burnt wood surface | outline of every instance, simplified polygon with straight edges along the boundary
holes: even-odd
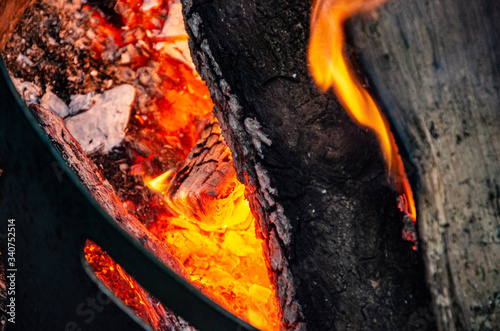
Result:
[[[401,218],[396,205],[396,194],[389,186],[378,144],[373,134],[355,125],[332,94],[324,95],[319,93],[308,75],[306,60],[310,2],[288,0],[244,2],[238,1],[213,2],[198,0],[183,0],[184,15],[194,61],[200,74],[206,81],[215,104],[215,112],[232,155],[238,177],[247,187],[247,194],[258,223],[259,232],[266,240],[265,252],[280,304],[282,328],[288,330],[408,330],[423,326],[433,329],[429,299],[418,254],[411,250],[412,244],[401,240]]]
[[[235,171],[232,165],[231,153],[226,144],[222,135],[219,123],[216,118],[212,115],[195,146],[194,146],[184,162],[180,166],[174,177],[170,183],[165,195],[168,203],[175,211],[181,212],[185,215],[195,216],[203,222],[204,215],[211,212],[206,210],[207,201],[210,201],[219,197],[224,197],[227,193],[227,189],[226,185],[219,185],[235,177]]]
[[[455,1],[445,0],[392,0],[376,9],[377,15],[359,17],[350,23],[352,39],[371,78],[374,86],[408,149],[420,178],[418,213],[418,224],[428,279],[440,330],[496,330],[500,328],[500,97],[499,88],[500,66],[500,2],[495,0]]]

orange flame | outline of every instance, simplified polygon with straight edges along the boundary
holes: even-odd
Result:
[[[212,299],[242,318],[262,330],[277,330],[279,323],[277,304],[274,292],[274,287],[270,282],[267,272],[261,240],[256,237],[255,221],[247,201],[244,196],[245,187],[237,179],[234,171],[224,179],[216,187],[217,192],[200,192],[199,196],[191,197],[181,192],[180,197],[174,201],[165,196],[169,207],[179,214],[175,217],[161,216],[161,220],[151,227],[150,231],[171,247],[173,253],[183,264],[190,277],[190,281],[207,292]],[[170,173],[165,173],[147,184],[162,193],[167,190]]]
[[[182,262],[191,282],[214,300],[236,315],[263,330],[278,330],[279,321],[275,290],[268,277],[261,239],[257,238],[254,219],[244,195],[245,187],[237,180],[234,171],[220,182],[214,190],[207,195],[202,192],[196,204],[200,209],[194,210],[189,197],[178,199],[174,202],[167,199],[169,211],[165,210],[148,226],[151,232],[170,246],[175,257]],[[119,46],[140,46],[131,62],[135,69],[154,64],[161,95],[156,98],[153,105],[157,110],[144,115],[136,114],[132,117],[142,126],[139,137],[144,144],[153,136],[173,150],[180,159],[187,155],[196,142],[213,107],[207,88],[195,71],[182,57],[174,58],[162,49],[157,49],[156,44],[160,42],[171,43],[187,42],[186,31],[176,31],[174,36],[150,34],[154,29],[161,29],[173,5],[171,0],[156,0],[156,5],[146,11],[141,8],[143,0],[118,0],[116,8],[122,16],[125,26],[121,30],[104,22],[104,18],[96,12],[93,17],[104,25],[93,27],[98,37],[92,48],[98,53],[105,48],[109,34]],[[85,257],[97,275],[116,295],[156,329],[160,329],[157,315],[148,304],[148,294],[104,252],[90,242],[85,248]],[[155,171],[152,161],[155,154],[146,157],[136,156],[130,173],[142,177],[149,187],[163,193],[175,174],[172,169],[151,180]],[[129,203],[130,209],[135,209],[134,204]],[[84,10],[93,10],[87,6]],[[179,214],[173,217],[171,212]]]
[[[105,252],[101,248],[91,241],[87,241],[84,250],[86,260],[89,265],[96,275],[101,281],[105,282],[109,289],[113,291],[121,301],[131,308],[140,318],[147,322],[157,330],[161,330],[162,327],[160,318],[162,310],[156,307],[156,299],[154,299],[129,275]],[[124,288],[129,290],[123,290]]]
[[[369,128],[375,132],[379,140],[389,173],[390,180],[401,195],[402,205],[402,211],[407,212],[415,223],[416,217],[416,210],[412,191],[394,138],[387,121],[376,105],[373,99],[349,70],[343,51],[345,36],[343,30],[345,20],[355,14],[372,9],[387,0],[317,0],[314,5],[311,24],[311,31],[308,54],[311,73],[320,89],[326,91],[332,86],[343,106],[348,112],[359,124]]]

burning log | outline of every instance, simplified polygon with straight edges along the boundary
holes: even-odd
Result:
[[[226,193],[219,191],[225,186],[220,184],[228,181],[228,179],[234,177],[235,172],[231,162],[231,154],[225,143],[218,123],[213,115],[198,141],[169,185],[165,195],[170,206],[179,212],[189,215],[197,215],[198,218],[206,217],[209,212],[204,209],[203,202],[211,198],[213,199]],[[190,202],[184,203],[186,199]],[[178,201],[184,201],[179,204]]]
[[[278,312],[274,288],[269,280],[260,237],[256,238],[255,221],[244,195],[245,187],[237,180],[230,151],[225,142],[217,119],[212,115],[198,141],[185,160],[177,169],[174,177],[170,171],[149,182],[149,186],[163,193],[167,207],[173,215],[168,220],[158,221],[150,228],[151,232],[172,246],[174,253],[182,262],[192,279],[197,280],[201,291],[230,311],[235,312],[261,330],[276,330],[278,326]]]
[[[408,328],[414,320],[418,311],[428,309],[429,303],[419,258],[411,249],[411,245],[401,240],[401,214],[397,213],[396,201],[397,195],[388,185],[381,154],[375,136],[353,123],[332,94],[321,95],[308,76],[306,57],[310,3],[297,1],[260,2],[243,5],[236,2],[210,3],[199,1],[184,1],[184,14],[193,57],[198,70],[207,83],[216,106],[215,111],[232,154],[238,177],[246,186],[248,197],[266,243],[265,250],[280,305],[282,327],[286,329],[311,330],[362,328],[383,330]]]
[[[391,1],[381,6],[376,19],[359,18],[352,22],[351,29],[352,39],[359,52],[372,81],[413,161],[420,178],[418,192],[418,225],[428,280],[439,330],[496,329],[500,324],[500,205],[500,126],[498,82],[498,42],[492,42],[500,32],[500,3],[494,0],[462,1],[433,0],[425,3],[410,0],[406,1]]]
[[[393,198],[382,183],[380,162],[371,136],[354,128],[332,96],[319,96],[310,83],[303,54],[307,40],[308,3],[285,1],[248,5],[203,3],[199,1],[185,1],[185,16],[195,63],[210,87],[222,128],[233,154],[239,178],[248,185],[250,202],[261,218],[261,230],[267,241],[267,252],[280,298],[283,325],[300,330],[302,321],[311,329],[345,329],[349,326],[388,329],[406,328],[414,323],[432,327],[435,318],[428,311],[425,295],[414,296],[425,292],[415,258],[393,250],[398,246],[395,227],[383,212],[392,208],[388,202]],[[420,180],[417,214],[425,266],[439,329],[491,329],[499,325],[499,201],[498,186],[500,155],[496,84],[497,63],[495,56],[498,46],[489,40],[498,34],[500,9],[498,2],[487,0],[475,2],[433,0],[423,5],[417,1],[390,1],[377,10],[378,18],[365,16],[352,20],[351,39],[356,48],[347,49],[349,55],[358,52],[391,121],[393,132],[400,134],[400,150],[409,149],[405,159],[412,160]],[[401,293],[387,301],[376,294],[382,287],[384,292]],[[375,275],[374,289],[367,289],[364,283]],[[402,291],[397,279],[404,279],[406,274],[406,290]],[[385,265],[397,266],[388,273]],[[385,318],[387,310],[395,315]],[[362,258],[369,251],[370,258]]]

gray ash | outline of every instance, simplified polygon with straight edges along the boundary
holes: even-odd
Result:
[[[173,167],[182,160],[182,154],[174,147],[170,147],[167,141],[160,135],[153,134],[162,130],[154,120],[148,120],[148,131],[144,132],[143,124],[137,119],[137,115],[155,119],[159,111],[154,102],[155,98],[162,95],[158,81],[157,66],[152,60],[140,68],[134,68],[133,63],[122,60],[137,51],[131,44],[120,48],[109,36],[99,57],[93,50],[93,44],[97,39],[95,11],[118,26],[120,21],[110,5],[113,1],[108,1],[105,6],[84,9],[80,0],[69,0],[59,4],[55,1],[37,1],[29,7],[15,29],[2,54],[11,75],[20,81],[32,83],[39,88],[40,97],[49,90],[69,105],[71,95],[84,94],[91,92],[100,93],[122,84],[132,84],[135,88],[135,97],[123,147],[106,154],[96,153],[90,156],[108,181],[112,184],[120,199],[125,202],[131,212],[146,224],[157,216],[162,207],[158,203],[159,195],[147,187],[140,175],[133,175],[130,168],[137,160],[152,159],[146,163],[151,166],[145,170],[148,175],[155,176]]]
[[[91,16],[88,11],[77,10],[72,6],[64,6],[62,10],[42,2],[37,2],[28,8],[21,21],[16,27],[11,39],[7,44],[3,54],[7,66],[15,77],[38,85],[43,92],[49,87],[63,100],[68,102],[70,94],[81,94],[93,91],[104,91],[107,79],[111,79],[101,62],[90,49],[91,41],[85,36]],[[98,72],[97,77],[89,74],[94,71]]]

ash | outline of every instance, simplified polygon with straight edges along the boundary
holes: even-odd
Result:
[[[104,41],[99,39],[100,18],[113,23],[116,28],[120,30],[121,17],[108,7],[100,9],[86,5],[86,1],[74,0],[62,1],[55,0],[37,1],[30,6],[18,24],[2,55],[16,87],[27,104],[38,103],[47,108],[66,120],[71,117],[88,110],[92,99],[108,90],[127,84],[133,85],[135,91],[130,111],[130,117],[123,133],[123,141],[106,153],[98,150],[89,155],[116,191],[120,199],[125,202],[130,212],[146,224],[156,219],[160,206],[150,202],[158,200],[158,194],[149,189],[137,171],[133,171],[138,159],[147,161],[142,172],[154,177],[182,162],[183,154],[176,146],[171,146],[160,134],[148,137],[142,132],[141,119],[148,118],[148,127],[151,132],[162,131],[155,119],[160,118],[158,108],[153,101],[163,95],[160,86],[161,81],[157,75],[158,65],[152,60],[146,61],[141,67],[129,60],[138,54],[143,55],[142,51],[131,44],[120,47],[109,34]],[[75,100],[84,100],[75,106]],[[96,45],[103,48],[96,52]]]

